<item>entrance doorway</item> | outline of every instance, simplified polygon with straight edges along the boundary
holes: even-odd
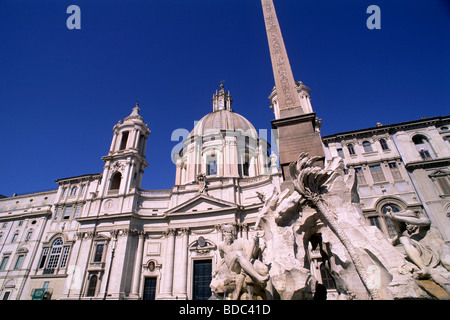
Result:
[[[193,300],[208,300],[211,296],[211,292],[210,285],[212,278],[212,260],[195,260],[194,263],[194,268],[193,291]]]
[[[147,277],[146,279],[145,277],[143,296],[143,300],[155,300],[156,284],[156,278],[152,277]]]

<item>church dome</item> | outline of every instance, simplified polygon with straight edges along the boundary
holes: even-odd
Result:
[[[230,93],[225,92],[223,84],[222,84],[219,91],[214,94],[212,99],[213,105],[213,112],[206,115],[199,121],[188,137],[197,136],[204,136],[210,134],[216,134],[223,131],[240,133],[251,138],[258,139],[258,135],[253,125],[246,118],[239,114],[234,112],[231,108],[232,101]]]
[[[258,134],[254,126],[244,117],[231,109],[232,98],[230,94],[224,91],[222,84],[221,89],[213,95],[213,111],[201,118],[189,135],[183,142],[184,146],[178,154],[174,154],[174,161],[176,165],[175,185],[197,184],[202,176],[215,180],[225,178],[242,178],[253,177],[267,174],[268,167],[267,150],[268,145],[265,141],[258,138]]]
[[[234,132],[238,132],[240,131],[243,135],[253,137],[251,138],[257,139],[258,135],[256,130],[252,124],[246,118],[241,115],[230,110],[224,109],[226,110],[220,110],[214,111],[204,116],[197,124],[192,131],[189,136],[204,136],[210,134],[218,133],[221,131]]]

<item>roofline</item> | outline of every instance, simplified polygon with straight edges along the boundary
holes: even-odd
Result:
[[[58,183],[64,180],[68,180],[84,178],[99,176],[103,175],[101,174],[103,173],[95,173],[93,174],[87,174],[76,176],[64,178],[61,178],[54,181],[57,183]]]
[[[444,116],[438,116],[430,118],[423,118],[415,120],[410,121],[378,126],[343,132],[341,132],[334,134],[321,137],[323,141],[328,140],[333,140],[338,138],[342,138],[344,136],[349,136],[358,134],[362,134],[377,131],[388,131],[391,129],[400,129],[397,127],[404,127],[413,126],[424,123],[431,122],[435,123],[439,122],[450,121],[450,115]]]
[[[41,191],[21,194],[10,196],[11,197],[5,196],[4,198],[0,198],[0,201],[7,200],[15,199],[26,198],[32,196],[48,194],[55,193],[59,190],[56,189],[51,190]]]

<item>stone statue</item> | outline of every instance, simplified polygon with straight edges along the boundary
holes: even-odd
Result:
[[[278,173],[278,158],[276,154],[272,151],[270,157],[270,171],[272,174],[277,173]]]
[[[206,189],[207,183],[206,174],[202,173],[197,175],[197,182],[199,186],[198,187],[198,192],[196,193],[200,194],[207,193]]]
[[[428,253],[433,256],[433,253],[430,249],[426,248],[417,241],[411,238],[412,235],[417,232],[420,227],[429,227],[431,223],[429,219],[425,217],[417,217],[417,214],[411,210],[405,210],[395,213],[389,205],[386,209],[386,214],[392,221],[398,235],[392,240],[392,244],[395,245],[399,243],[402,244],[408,258],[416,264],[421,269],[417,272],[418,278],[427,278],[431,275],[429,269],[424,261],[422,252]]]
[[[313,157],[309,158],[307,153],[301,153],[296,163],[291,163],[289,167],[291,177],[293,180],[295,190],[307,200],[310,206],[316,210],[323,222],[327,224],[344,246],[348,253],[355,267],[357,273],[372,299],[379,299],[379,295],[377,289],[368,280],[367,272],[360,258],[358,253],[334,214],[330,211],[330,207],[323,198],[322,194],[327,192],[326,184],[330,184],[338,175],[335,170],[323,169],[319,167],[312,166],[313,163],[320,159],[320,157]]]
[[[256,221],[255,228],[264,230],[264,242],[268,248],[263,252],[263,263],[270,266],[269,271],[272,297],[283,300],[312,299],[320,294],[318,290],[323,283],[313,266],[322,263],[333,279],[337,293],[327,293],[333,299],[430,299],[430,293],[424,288],[422,283],[402,266],[411,265],[405,257],[377,227],[369,225],[364,217],[357,193],[357,184],[354,170],[345,175],[341,157],[336,157],[323,168],[313,165],[319,159],[302,153],[296,162],[290,163],[289,172],[291,177],[280,190],[274,189],[270,192],[259,196],[264,202]],[[401,243],[406,243],[408,251],[412,247],[419,248],[414,241],[417,234],[409,237],[405,230],[424,229],[430,222],[426,219],[408,217],[410,213],[401,215],[402,222],[398,221],[399,226],[406,223],[405,228],[397,240]],[[448,284],[447,270],[441,266],[438,273],[432,269],[432,280],[448,291]],[[428,232],[428,240],[440,248],[444,242]],[[321,248],[313,255],[310,248]],[[427,270],[419,266],[424,276]],[[424,266],[428,263],[424,256]],[[420,248],[427,247],[424,242]],[[443,253],[450,251],[441,249]],[[444,267],[449,263],[442,263]]]
[[[222,227],[223,235],[223,241],[219,243],[218,249],[222,258],[223,259],[214,275],[211,284],[211,288],[216,297],[235,300],[244,299],[253,299],[254,295],[266,298],[264,291],[265,285],[269,279],[268,270],[267,266],[259,260],[260,254],[264,249],[259,243],[259,239],[261,235],[254,236],[251,240],[241,238],[237,239],[235,233],[235,227],[228,224]],[[242,294],[244,287],[248,290]]]

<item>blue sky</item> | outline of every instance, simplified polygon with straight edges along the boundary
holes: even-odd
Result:
[[[211,99],[221,80],[233,96],[233,110],[248,118],[257,129],[269,129],[273,115],[267,98],[274,84],[260,0],[94,0],[0,0],[0,97],[1,119],[0,193],[7,196],[56,188],[56,179],[103,171],[102,156],[107,154],[112,138],[112,126],[129,114],[138,98],[141,114],[152,132],[148,142],[146,155],[148,163],[142,185],[143,189],[163,189],[172,187],[175,177],[175,167],[171,160],[171,151],[179,141],[171,141],[172,132],[180,127],[191,131],[195,121],[212,110]],[[274,0],[295,79],[311,88],[312,105],[318,117],[322,119],[322,135],[375,126],[377,122],[387,124],[450,114],[450,2],[442,0],[405,1],[363,0]],[[381,30],[370,30],[366,27],[367,7],[374,4],[381,8]],[[81,8],[81,30],[68,30],[66,8],[73,3]]]

